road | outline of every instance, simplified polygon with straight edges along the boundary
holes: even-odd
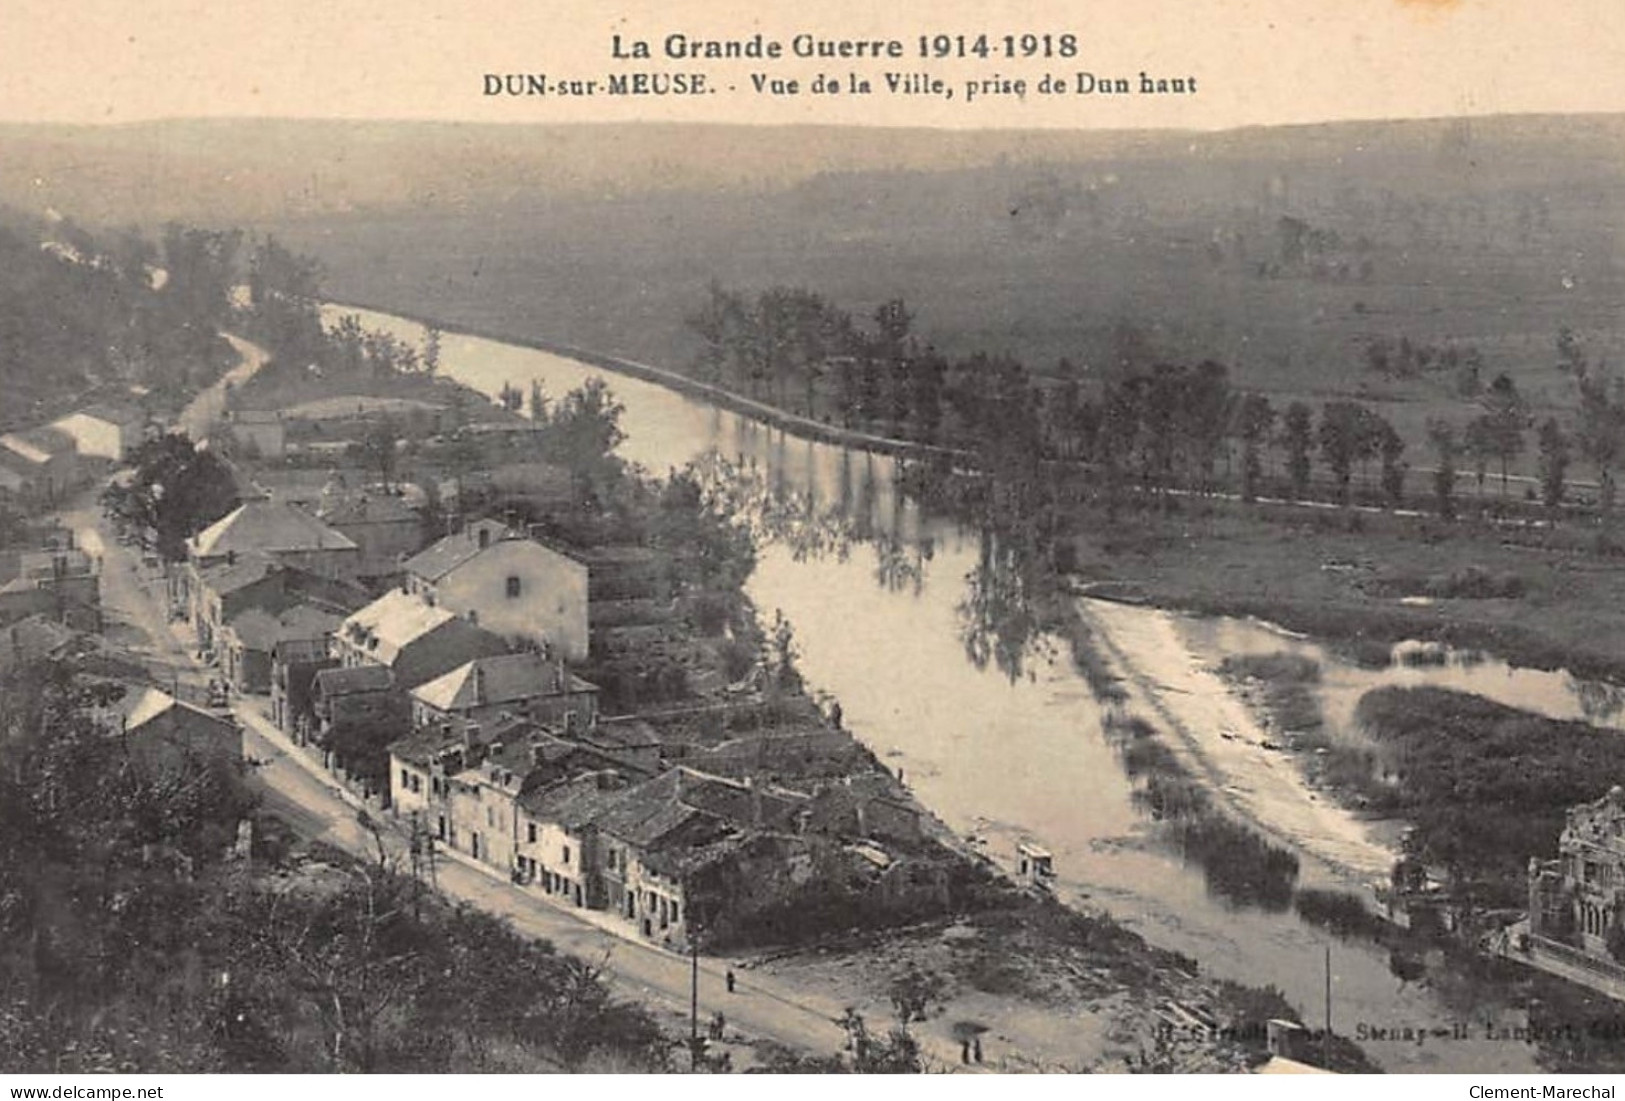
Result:
[[[443,894],[509,920],[520,933],[552,942],[560,950],[601,966],[616,992],[646,1005],[674,1032],[687,1028],[692,960],[615,932],[609,915],[558,907],[517,887],[495,872],[444,852],[435,860],[434,883]],[[269,808],[304,838],[323,841],[365,858],[378,859],[380,842],[387,858],[403,869],[410,867],[407,837],[387,819],[371,830],[361,822],[357,800],[288,739],[261,710],[264,701],[239,698],[233,709],[244,730],[244,754],[253,764],[254,781]],[[185,638],[186,625],[169,622],[161,573],[142,567],[135,553],[110,537],[97,510],[86,505],[61,514],[63,524],[73,529],[81,547],[102,558],[103,600],[111,643],[195,692],[209,680],[209,671],[197,664]],[[725,992],[726,960],[703,959],[699,963],[700,1019],[707,1022],[716,1011],[724,1013],[732,1032],[818,1053],[840,1050],[846,1036],[836,1023],[845,1007],[736,967],[736,993]],[[957,1057],[957,1051],[931,1051],[945,1063]]]
[[[239,363],[214,383],[199,393],[177,416],[173,428],[184,432],[194,441],[205,440],[224,415],[227,389],[241,384],[263,367],[268,358],[268,353],[256,345],[230,334],[223,334],[239,357]]]

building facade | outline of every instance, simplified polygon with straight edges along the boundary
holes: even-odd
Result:
[[[589,651],[588,570],[584,564],[493,521],[482,521],[441,540],[406,561],[404,567],[409,591],[431,605],[448,609],[503,637],[524,639],[546,647],[549,656],[584,662]]]
[[[1625,930],[1620,929],[1625,915],[1625,789],[1617,785],[1599,799],[1571,808],[1559,842],[1559,857],[1553,861],[1530,861],[1530,935],[1567,943],[1603,961],[1615,962],[1610,951],[1611,938],[1625,945]]]

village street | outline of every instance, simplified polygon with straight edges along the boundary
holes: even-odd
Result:
[[[446,896],[508,919],[523,934],[552,941],[560,950],[602,967],[619,993],[648,1005],[672,1031],[686,1032],[690,1000],[691,960],[618,934],[607,915],[561,909],[508,883],[505,878],[454,853],[440,851],[433,864],[434,883]],[[365,859],[378,859],[380,843],[386,859],[402,871],[411,868],[408,838],[392,821],[368,819],[376,828],[363,824],[361,802],[301,751],[261,712],[262,701],[238,698],[232,708],[244,731],[244,751],[267,806],[303,837],[328,843]],[[168,621],[161,572],[143,568],[135,552],[115,541],[94,506],[86,505],[60,515],[85,551],[102,559],[103,599],[112,638],[121,649],[162,671],[161,679],[182,685],[183,694],[194,698],[210,678],[183,640],[187,625]],[[834,1053],[845,1042],[845,1034],[836,1024],[845,1007],[759,981],[747,971],[739,972],[735,994],[725,992],[726,961],[700,960],[699,1009],[702,1028],[718,1010],[725,1015],[729,1033],[769,1039],[818,1054]],[[933,1054],[944,1060],[954,1053],[945,1040]]]

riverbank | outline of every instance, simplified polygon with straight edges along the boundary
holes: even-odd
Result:
[[[963,450],[885,436],[818,421],[745,396],[670,369],[588,350],[560,342],[495,331],[482,331],[379,305],[334,301],[329,306],[384,313],[447,333],[492,340],[570,359],[595,367],[653,383],[815,442],[865,450],[900,458],[960,461],[973,457]]]
[[[1221,676],[1194,656],[1182,640],[1170,612],[1100,600],[1080,599],[1076,608],[1126,690],[1125,708],[1154,715],[1157,729],[1172,736],[1168,742],[1189,774],[1201,780],[1212,796],[1266,838],[1316,858],[1337,871],[1353,888],[1387,880],[1395,856],[1356,815],[1312,790],[1294,756],[1284,750],[1249,707],[1234,695]]]

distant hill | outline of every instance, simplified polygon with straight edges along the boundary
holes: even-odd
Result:
[[[652,191],[779,189],[825,173],[951,170],[995,165],[1072,164],[1094,160],[1175,160],[1216,165],[1251,162],[1344,163],[1352,170],[1373,159],[1397,158],[1457,182],[1489,167],[1523,166],[1532,180],[1556,161],[1569,165],[1625,160],[1625,115],[1339,123],[1205,133],[1174,131],[996,131],[651,124],[563,126],[287,120],[181,120],[108,126],[0,125],[0,202],[35,212],[53,206],[88,224],[183,220],[220,224],[329,213],[464,209],[565,196],[626,196]]]

